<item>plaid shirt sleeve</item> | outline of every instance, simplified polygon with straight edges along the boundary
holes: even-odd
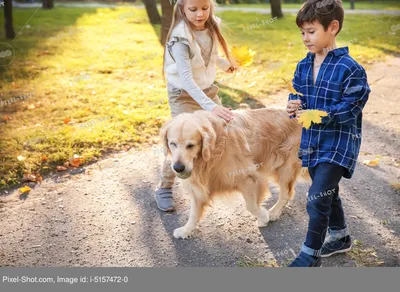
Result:
[[[300,63],[298,63],[292,81],[293,88],[298,92],[300,92],[301,84],[300,65]],[[301,107],[301,109],[305,109],[306,107],[304,96],[296,94],[290,93],[288,97],[288,101],[300,99],[302,104]]]
[[[349,72],[349,76],[344,80],[341,101],[335,105],[323,107],[321,110],[328,112],[328,116],[322,119],[322,124],[326,124],[330,122],[345,125],[354,125],[359,114],[360,114],[368,99],[369,94],[371,90],[370,89],[367,82],[367,78],[365,70],[359,66],[354,66]]]

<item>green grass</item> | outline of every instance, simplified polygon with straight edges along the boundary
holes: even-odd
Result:
[[[356,1],[355,5],[355,9],[365,10],[366,9],[371,10],[369,9],[382,10],[400,10],[400,3],[397,1],[374,1],[374,3],[369,2],[369,0],[362,1]],[[228,6],[235,7],[240,7],[261,8],[270,8],[270,4],[265,3],[245,4],[247,3],[235,4],[229,4],[229,0],[226,0],[227,5],[223,4],[219,4],[220,7]],[[299,9],[302,4],[300,3],[282,3],[282,8],[288,8]],[[350,9],[350,1],[344,1],[343,5],[345,9]],[[142,1],[137,1],[132,5],[143,5]]]
[[[400,10],[400,4],[399,2],[391,1],[380,1],[378,2],[373,3],[367,2],[356,2],[355,5],[355,9],[366,10],[374,9],[377,10]],[[265,4],[267,3],[261,4],[262,3],[256,4],[248,4],[242,3],[244,4],[240,4],[218,5],[221,7],[225,6],[238,7],[262,8],[269,8],[271,4]],[[302,6],[301,5],[300,3],[283,3],[281,8],[289,8],[298,9]],[[350,9],[350,3],[345,1],[343,5],[345,9]]]
[[[13,42],[0,39],[0,43],[7,42],[13,46],[16,57],[9,67],[0,67],[1,91],[0,100],[5,101],[23,95],[31,96],[0,108],[0,188],[18,184],[24,172],[40,171],[43,176],[65,162],[75,154],[84,156],[87,162],[99,160],[105,153],[126,149],[130,147],[138,148],[158,142],[159,129],[169,117],[166,89],[162,80],[162,57],[163,49],[158,40],[159,28],[149,25],[145,10],[130,7],[112,9],[104,8],[58,8],[48,11],[40,9],[33,15],[36,9],[14,9],[15,32],[21,32]],[[282,20],[250,30],[243,31],[243,27],[271,18],[252,13],[224,12],[222,18],[225,23],[223,30],[229,45],[247,45],[257,52],[253,65],[240,71],[235,78],[220,84],[220,95],[225,105],[237,108],[241,102],[248,102],[253,108],[262,106],[259,99],[266,99],[269,95],[285,88],[281,78],[291,79],[297,62],[305,56],[307,52],[301,41],[300,35],[293,16],[288,15]],[[339,44],[358,38],[350,48],[352,56],[364,66],[383,59],[387,55],[400,53],[398,39],[387,35],[389,16],[374,16],[373,20],[350,14],[345,21],[345,26],[338,39]],[[230,76],[219,71],[217,81]],[[17,159],[20,155],[26,158],[22,162]],[[47,161],[43,164],[42,156],[47,156]],[[1,18],[0,27],[5,27]],[[23,27],[28,22],[29,27]]]

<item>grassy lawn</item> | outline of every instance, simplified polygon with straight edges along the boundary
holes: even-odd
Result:
[[[108,152],[148,146],[158,142],[159,129],[169,117],[166,89],[162,80],[162,57],[163,49],[158,40],[159,27],[149,25],[145,9],[127,8],[58,8],[52,10],[14,9],[15,32],[20,33],[13,42],[0,39],[0,43],[10,43],[15,50],[15,58],[10,66],[0,66],[0,100],[7,104],[0,106],[0,189],[19,183],[24,173],[39,172],[43,176],[76,155],[84,156],[86,162],[94,162]],[[240,71],[233,80],[230,75],[219,72],[220,94],[224,104],[236,108],[242,102],[248,102],[253,108],[261,106],[260,99],[268,99],[269,95],[285,88],[282,78],[291,80],[296,64],[307,52],[301,41],[300,35],[293,16],[287,15],[284,19],[252,29],[248,26],[271,18],[252,13],[224,12],[221,16],[225,23],[223,30],[230,45],[247,45],[257,52],[253,65]],[[365,66],[382,59],[388,54],[399,54],[400,50],[398,39],[387,35],[390,16],[376,16],[370,17],[352,15],[346,17],[345,26],[339,37],[339,45],[353,41],[350,50],[355,59]],[[1,17],[0,27],[4,27]]]
[[[369,9],[382,10],[400,10],[400,2],[392,1],[376,1],[373,3],[363,0],[365,1],[356,1],[355,5],[355,9],[365,10],[366,9],[371,10]],[[249,4],[244,3],[238,4],[229,4],[229,1],[227,0],[227,5],[223,4],[219,4],[220,7],[228,6],[235,7],[240,7],[261,8],[269,8],[270,4],[265,3]],[[135,6],[144,5],[142,1],[137,1],[134,3],[125,2],[127,3],[117,3],[114,1],[101,1],[100,3],[105,3],[121,5],[131,5]],[[282,3],[282,8],[290,8],[297,9],[301,7],[301,3]],[[62,1],[58,1],[59,4],[70,3],[89,3],[96,2],[95,0],[91,1],[88,0],[84,2]],[[350,9],[350,2],[344,0],[344,9]]]
[[[390,10],[400,10],[400,4],[399,2],[391,1],[381,1],[373,3],[367,2],[368,1],[362,2],[360,2],[356,1],[355,5],[355,9],[363,9]],[[259,3],[261,4],[230,4],[230,6],[235,7],[241,7],[262,8],[269,8],[271,4],[263,4]],[[301,3],[282,3],[282,8],[297,8],[297,9],[301,7]],[[343,5],[345,9],[350,9],[350,3],[345,1]],[[221,7],[226,5],[220,5]]]

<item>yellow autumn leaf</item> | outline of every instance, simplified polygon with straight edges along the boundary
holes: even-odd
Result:
[[[371,160],[364,160],[363,163],[364,164],[368,166],[377,166],[379,163],[379,159],[375,159]]]
[[[238,66],[244,67],[247,66],[251,65],[251,64],[253,61],[254,56],[256,53],[256,52],[250,49],[249,50],[247,46],[235,47],[237,46],[232,46],[231,51],[231,53],[235,60]]]
[[[31,190],[29,186],[25,186],[21,188],[19,188],[19,191],[22,193],[26,193],[31,191],[29,190]]]
[[[321,123],[323,117],[329,115],[325,112],[320,110],[305,110],[301,115],[297,122],[300,124],[302,124],[303,127],[307,129],[310,128],[312,122],[313,123],[317,124]]]
[[[285,83],[286,83],[287,87],[290,92],[290,93],[295,94],[302,96],[305,96],[301,93],[296,91],[292,85],[292,83],[287,80],[283,78],[282,78]]]

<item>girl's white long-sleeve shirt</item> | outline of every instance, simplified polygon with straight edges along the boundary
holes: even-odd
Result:
[[[175,62],[180,81],[180,88],[186,91],[204,110],[211,111],[217,106],[203,91],[200,87],[195,81],[192,68],[192,59],[194,54],[191,50],[189,41],[184,38],[175,38],[168,43],[168,48]],[[201,57],[204,61],[205,68],[208,66],[212,57],[213,39],[208,29],[201,31],[194,31],[195,41],[200,48],[201,53]],[[215,65],[224,71],[226,71],[231,66],[230,62],[218,56],[218,53],[215,60]]]

